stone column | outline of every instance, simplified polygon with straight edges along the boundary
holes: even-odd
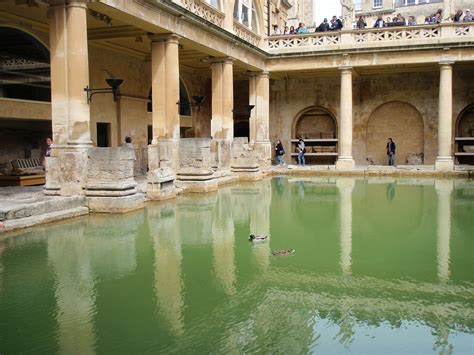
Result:
[[[437,197],[437,261],[438,277],[440,281],[448,281],[450,274],[450,248],[451,226],[451,195],[453,188],[453,181],[449,180],[439,180],[435,182],[435,186]]]
[[[52,120],[54,147],[52,153],[52,157],[47,160],[47,167],[45,193],[67,196],[82,194],[85,183],[85,176],[87,160],[87,149],[92,146],[90,136],[90,112],[86,93],[84,89],[89,83],[88,54],[87,27],[87,11],[86,0],[65,1],[49,7],[51,62],[51,84]]]
[[[179,157],[180,120],[179,109],[179,37],[173,34],[150,35],[152,58],[152,124],[153,136],[152,143],[149,147],[148,158],[149,165],[148,184],[148,197],[152,199],[161,199],[175,196],[174,183]]]
[[[355,184],[355,180],[351,178],[337,178],[336,184],[339,191],[340,228],[340,242],[341,250],[340,263],[343,274],[348,275],[352,273],[351,269],[352,265],[351,255],[352,251],[352,192]]]
[[[439,107],[438,130],[438,155],[435,164],[435,170],[448,172],[454,170],[454,163],[452,153],[452,66],[453,62],[448,61],[440,62],[440,73],[439,96]]]
[[[338,143],[339,149],[339,155],[336,164],[336,170],[352,170],[355,164],[352,155],[352,119],[353,121],[352,108],[353,103],[352,94],[352,67],[341,67],[341,83],[340,106],[340,112],[339,139]]]
[[[217,167],[224,176],[230,173],[231,148],[233,137],[233,61],[228,58],[223,59],[217,59],[213,61],[211,65],[212,75],[212,108],[211,131],[211,135],[213,139],[213,153],[215,154]]]
[[[271,159],[272,149],[269,137],[269,72],[263,72],[251,77],[250,76],[249,87],[249,105],[256,105],[251,112],[250,121],[250,143],[253,147],[257,155],[259,164],[262,166],[271,166]]]

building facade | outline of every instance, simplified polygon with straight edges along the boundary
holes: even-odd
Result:
[[[292,10],[285,1],[157,0],[61,0],[21,2],[10,0],[0,3],[0,25],[3,67],[1,72],[0,111],[3,138],[2,161],[4,165],[11,159],[44,154],[44,138],[52,134],[54,141],[53,155],[47,159],[46,192],[53,195],[84,194],[98,199],[98,204],[111,197],[121,198],[127,204],[136,191],[133,176],[120,168],[130,165],[131,156],[118,149],[126,136],[132,136],[137,160],[131,162],[137,174],[147,174],[149,198],[159,199],[173,196],[177,185],[198,191],[215,190],[222,179],[234,176],[255,180],[267,171],[273,158],[273,141],[281,139],[287,151],[285,160],[291,164],[295,158],[296,140],[303,137],[307,142],[307,162],[349,172],[357,166],[386,164],[386,137],[392,137],[397,144],[397,164],[431,165],[438,171],[453,171],[457,164],[473,164],[469,138],[474,135],[474,23],[428,25],[360,31],[345,31],[288,36],[267,36],[270,23],[283,20],[278,13]],[[110,89],[105,79],[120,79],[124,82],[117,88]]]

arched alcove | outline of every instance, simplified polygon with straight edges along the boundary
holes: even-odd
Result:
[[[0,97],[18,99],[51,102],[50,54],[45,45],[32,35],[17,28],[0,26],[0,57],[2,61],[2,69],[0,72]]]
[[[396,145],[396,156],[395,163],[399,165],[406,164],[408,156],[419,155],[422,159],[424,152],[424,125],[422,116],[414,106],[405,102],[397,101],[391,101],[383,104],[374,110],[369,119],[367,125],[367,160],[369,164],[384,165],[388,164],[386,152],[386,143],[389,137],[393,139]]]
[[[188,92],[183,80],[180,77],[179,92],[180,97],[179,100],[180,103],[179,108],[179,114],[182,116],[190,116],[192,115],[190,102],[191,103]],[[147,109],[148,112],[152,112],[152,88],[150,88],[149,94],[148,98]]]
[[[466,108],[462,110],[457,119],[456,124],[455,142],[456,144],[456,155],[457,161],[461,164],[467,164],[474,165],[474,103],[467,106]]]
[[[294,119],[292,131],[292,155],[296,156],[296,150],[297,140],[301,138],[304,139],[306,146],[306,152],[305,156],[307,164],[334,164],[337,157],[337,122],[334,115],[328,109],[313,106],[302,110]]]

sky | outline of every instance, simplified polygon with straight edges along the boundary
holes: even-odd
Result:
[[[328,21],[334,15],[339,17],[341,14],[341,9],[340,0],[314,0],[314,9],[316,26],[320,24],[324,18],[328,18]]]

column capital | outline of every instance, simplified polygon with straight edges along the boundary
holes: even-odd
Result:
[[[87,4],[90,0],[50,0],[49,3],[49,7],[78,7],[87,8]]]
[[[452,67],[452,64],[454,64],[454,61],[448,60],[443,60],[439,62],[439,64],[441,67],[442,68],[448,67]]]
[[[235,59],[231,57],[210,57],[210,64],[217,64],[221,63],[226,64],[233,64],[233,63]]]
[[[262,78],[268,78],[270,77],[270,73],[267,71],[263,71],[261,72],[257,72],[256,75],[257,77]]]
[[[178,35],[173,33],[168,33],[164,34],[152,34],[148,36],[152,43],[157,42],[163,42],[174,43],[179,44],[179,39],[182,38]]]
[[[342,65],[343,66],[339,66],[338,68],[342,73],[347,72],[351,72],[353,71],[353,67],[352,66]]]

